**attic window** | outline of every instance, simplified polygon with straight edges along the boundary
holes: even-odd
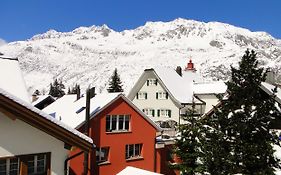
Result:
[[[148,79],[147,82],[147,86],[157,86],[157,79]]]
[[[86,107],[82,107],[76,111],[77,114],[83,111]]]

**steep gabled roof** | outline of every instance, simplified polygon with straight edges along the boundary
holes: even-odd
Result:
[[[95,117],[108,107],[119,99],[122,99],[123,100],[129,105],[137,112],[150,124],[158,131],[162,131],[162,129],[157,125],[148,117],[137,107],[133,104],[131,100],[130,100],[122,94],[118,94],[118,96],[117,96],[108,103],[99,109],[94,113],[93,112],[95,111],[91,112],[94,114],[90,116],[92,117],[91,118]],[[78,127],[82,126],[84,123],[85,122],[81,123]]]
[[[75,129],[68,126],[47,114],[36,108],[30,104],[4,90],[0,88],[0,110],[8,116],[14,119],[18,119],[23,121],[40,130],[70,145],[79,147],[83,150],[88,150],[92,149],[93,145],[92,139],[81,133]]]
[[[136,94],[141,88],[149,76],[146,74],[152,73],[158,80],[160,84],[169,94],[172,100],[179,106],[182,104],[189,104],[196,100],[195,103],[202,103],[202,101],[197,99],[193,97],[193,95],[202,94],[218,94],[226,92],[226,85],[222,81],[214,82],[205,82],[203,83],[200,79],[199,75],[194,72],[183,72],[181,77],[174,69],[170,68],[157,68],[153,69],[146,69],[136,83],[129,93],[128,96],[132,101]]]
[[[27,102],[30,102],[30,100],[27,93],[25,82],[23,78],[22,73],[20,69],[18,59],[16,58],[11,58],[3,56],[0,56],[0,87],[4,90]]]
[[[74,128],[78,128],[82,126],[84,124],[85,120],[85,116],[86,98],[85,96],[76,101],[76,95],[65,95],[59,99],[55,102],[48,106],[44,109],[42,110],[50,114],[55,112],[55,117],[61,121],[62,122]],[[120,93],[106,93],[102,94],[99,94],[92,98],[91,97],[90,106],[90,114],[91,118],[95,117],[109,106],[119,99],[121,98],[125,101],[134,109],[146,120],[154,127],[158,130],[156,131],[161,131],[161,128],[160,128],[139,109],[127,98],[122,94]]]

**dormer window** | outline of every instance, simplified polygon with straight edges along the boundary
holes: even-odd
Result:
[[[136,96],[137,99],[143,99],[141,100],[146,99],[147,99],[147,92],[138,92]]]
[[[157,79],[148,79],[147,82],[147,86],[157,86]]]
[[[163,91],[159,92],[156,92],[156,99],[168,99],[168,93]]]

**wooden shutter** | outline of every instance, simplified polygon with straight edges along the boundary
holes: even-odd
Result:
[[[155,86],[156,84],[156,87],[158,82],[156,78],[155,80]]]
[[[166,99],[168,99],[168,93],[166,91]]]
[[[153,118],[155,116],[155,112],[153,108],[152,110],[152,114]]]
[[[171,117],[171,110],[168,110],[168,115],[170,119]]]
[[[139,99],[138,94],[139,96],[138,92],[136,95],[136,99]]]
[[[158,99],[158,92],[156,92],[156,99]]]
[[[147,93],[145,93],[145,99],[147,99]]]
[[[147,86],[149,86],[149,80],[147,80]]]
[[[160,110],[158,108],[157,112],[157,116],[160,117]]]

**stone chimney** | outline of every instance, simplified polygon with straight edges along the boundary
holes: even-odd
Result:
[[[181,77],[182,75],[182,68],[179,66],[176,67],[176,71]]]
[[[184,70],[187,71],[191,71],[196,72],[196,69],[194,68],[194,64],[190,58],[189,62]]]

